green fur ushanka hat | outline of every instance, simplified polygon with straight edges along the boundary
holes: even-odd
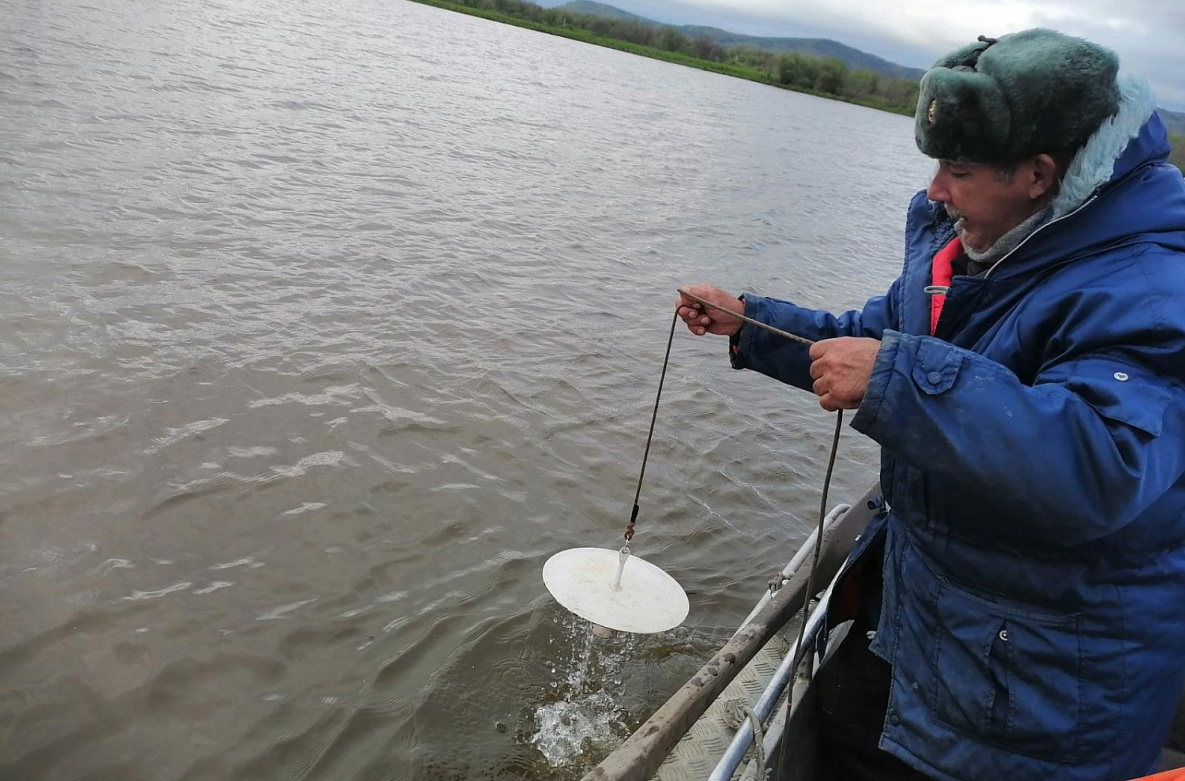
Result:
[[[1036,28],[992,39],[985,37],[942,58],[922,77],[915,123],[915,136],[919,149],[929,157],[961,163],[1011,164],[1038,154],[1077,147],[1084,143],[1105,119],[1117,112],[1119,97],[1117,85],[1118,58],[1113,52],[1099,45],[1047,29]]]

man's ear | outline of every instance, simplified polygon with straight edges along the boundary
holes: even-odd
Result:
[[[1030,159],[1028,167],[1029,175],[1027,181],[1029,198],[1035,201],[1056,193],[1058,182],[1058,166],[1053,157],[1047,154],[1040,154]]]

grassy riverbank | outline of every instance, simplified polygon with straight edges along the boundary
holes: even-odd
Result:
[[[916,84],[904,79],[893,79],[863,70],[853,71],[836,58],[823,58],[794,53],[777,55],[743,47],[724,47],[699,39],[689,39],[676,31],[632,22],[627,23],[545,8],[532,3],[515,0],[470,0],[473,4],[440,0],[414,0],[420,3],[617,50],[805,93],[905,115],[912,116],[916,102]],[[662,46],[647,45],[628,38],[658,41]]]

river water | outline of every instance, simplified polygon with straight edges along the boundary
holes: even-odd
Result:
[[[0,628],[0,779],[562,779],[578,777],[681,683],[726,637],[813,522],[832,422],[809,395],[728,368],[723,343],[678,334],[643,495],[635,552],[667,569],[692,595],[686,625],[658,636],[595,641],[546,594],[539,573],[550,554],[576,545],[617,546],[633,494],[677,283],[700,280],[845,309],[884,289],[899,268],[903,206],[929,172],[903,118],[619,53],[397,0],[4,1],[0,40]],[[834,500],[853,499],[874,477],[875,450],[850,431],[842,443]]]

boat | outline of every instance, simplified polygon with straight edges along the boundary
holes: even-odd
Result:
[[[873,487],[855,504],[835,506],[823,521],[817,568],[812,578],[809,573],[819,535],[817,531],[806,540],[759,600],[735,634],[677,691],[604,760],[584,776],[583,781],[757,781],[768,777],[773,781],[826,781],[819,762],[817,701],[810,684],[817,661],[814,653],[832,582],[851,549],[881,504],[879,487]],[[1161,759],[1161,771],[1185,767],[1185,691]],[[803,630],[799,618],[808,596],[813,605]],[[808,583],[829,585],[819,594],[808,594]],[[801,650],[792,653],[801,631]]]

